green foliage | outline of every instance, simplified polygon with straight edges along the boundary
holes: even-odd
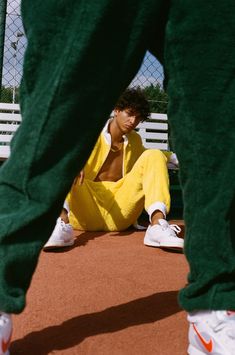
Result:
[[[168,97],[165,91],[161,88],[159,84],[155,85],[152,84],[142,89],[144,92],[146,96],[150,103],[150,111],[153,112],[162,113],[166,113],[167,111],[167,107]],[[1,90],[0,97],[0,101],[3,102],[9,103],[13,102],[13,88],[3,86]],[[15,97],[15,103],[19,103],[19,88],[16,88]]]
[[[2,86],[0,94],[0,102],[11,103],[13,102],[13,88],[6,87]],[[15,93],[15,103],[18,103],[19,101],[19,90],[20,89],[16,88]]]
[[[167,113],[167,109],[168,97],[165,91],[161,88],[159,84],[155,85],[151,84],[151,85],[144,88],[143,90],[146,96],[150,103],[150,110],[151,112],[162,113]]]

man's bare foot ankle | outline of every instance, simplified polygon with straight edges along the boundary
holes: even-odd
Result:
[[[70,223],[69,222],[68,213],[66,209],[64,208],[63,207],[60,217],[64,222],[66,224]]]
[[[163,213],[161,211],[157,210],[153,212],[151,216],[151,225],[159,224],[158,223],[159,219],[165,219],[165,217]]]

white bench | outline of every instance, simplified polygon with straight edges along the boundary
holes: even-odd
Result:
[[[143,141],[143,145],[147,148],[153,148],[163,150],[169,150],[168,130],[167,114],[151,113],[151,118],[147,121],[141,122],[136,129],[140,135]],[[4,160],[8,158],[10,154],[10,142],[21,121],[20,109],[18,104],[0,103],[0,160]]]
[[[18,104],[0,103],[0,160],[4,160],[8,158],[10,154],[10,142],[19,125],[21,121],[20,109]]]
[[[167,114],[153,113],[151,113],[150,119],[146,121],[142,122],[137,126],[136,131],[138,132],[142,139],[144,147],[146,148],[165,150],[170,150],[169,144],[168,127]]]

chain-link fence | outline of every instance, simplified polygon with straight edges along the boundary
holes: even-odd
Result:
[[[0,62],[0,82],[1,86],[0,97],[0,102],[12,102],[14,103],[19,101],[19,96],[18,91],[22,73],[23,57],[26,46],[26,41],[21,20],[20,11],[20,0],[0,0],[0,43],[4,44],[2,47]],[[167,101],[167,97],[162,87],[163,79],[163,72],[162,67],[158,61],[148,52],[145,57],[142,65],[138,73],[130,85],[133,86],[139,86],[144,89],[151,104],[151,112],[166,112]]]
[[[2,25],[0,36],[3,40],[4,46],[2,62],[0,65],[2,64],[1,93],[1,102],[18,102],[19,98],[18,91],[19,85],[21,78],[22,73],[23,57],[26,45],[26,39],[23,30],[20,13],[20,0],[0,0],[3,4],[5,1],[5,9],[1,9],[6,12],[1,14],[3,18],[5,14],[5,21],[4,26]]]

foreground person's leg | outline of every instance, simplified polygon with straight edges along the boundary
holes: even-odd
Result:
[[[24,65],[24,78],[21,90],[21,97],[23,121],[13,141],[11,158],[1,167],[0,182],[0,310],[8,312],[20,312],[25,304],[25,293],[29,285],[41,249],[52,231],[56,218],[59,214],[65,197],[75,177],[84,164],[96,139],[119,95],[129,83],[139,68],[148,44],[143,38],[153,36],[151,28],[159,3],[153,0],[145,2],[139,1],[126,1],[125,6],[128,16],[119,16],[124,10],[119,2],[102,0],[98,2],[90,1],[83,2],[65,1],[35,1],[23,0],[22,5],[24,23],[28,39],[28,45]],[[118,32],[114,25],[115,21],[120,23]]]
[[[190,339],[192,348],[189,354],[196,354],[198,349],[202,353],[235,354],[235,323],[233,313],[225,313],[200,312],[204,310],[224,311],[235,308],[235,181],[235,80],[234,76],[235,66],[235,49],[234,45],[235,29],[235,5],[233,1],[216,2],[212,1],[175,1],[172,5],[167,29],[166,56],[166,65],[168,80],[168,92],[170,96],[169,115],[175,150],[179,159],[184,201],[186,229],[185,252],[190,265],[189,284],[180,293],[179,301],[185,310],[192,312],[189,319],[199,333],[191,325]],[[205,345],[210,337],[212,349],[206,349]],[[199,337],[204,334],[205,344]]]

